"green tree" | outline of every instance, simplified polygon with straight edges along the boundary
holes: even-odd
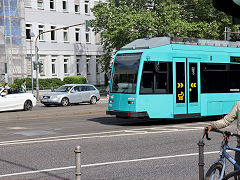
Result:
[[[136,39],[150,37],[173,36],[212,39],[224,39],[224,27],[230,27],[233,31],[237,29],[231,25],[231,17],[217,10],[212,6],[212,2],[208,0],[134,0],[110,0],[106,3],[98,3],[92,10],[96,18],[91,21],[91,25],[96,33],[100,33],[101,38],[101,42],[106,52],[100,61],[102,68],[105,72],[109,72],[110,61],[112,58],[114,53],[120,49],[120,48]]]

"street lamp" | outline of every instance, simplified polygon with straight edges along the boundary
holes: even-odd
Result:
[[[44,34],[45,33],[59,30],[63,29],[67,29],[71,27],[77,26],[85,24],[86,23],[79,23],[81,24],[76,24],[68,26],[67,26],[60,28],[50,30],[46,31],[44,31],[38,34],[35,40],[35,55],[36,63],[35,61],[36,67],[36,99],[39,100],[39,86],[38,79],[39,67],[39,63],[38,50],[39,50],[37,46],[37,41],[40,35]]]

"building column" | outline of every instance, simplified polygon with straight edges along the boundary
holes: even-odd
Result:
[[[46,70],[45,74],[46,78],[52,78],[52,60],[51,55],[47,55],[45,60]]]
[[[81,56],[80,61],[80,65],[79,69],[81,69],[79,71],[82,77],[83,75],[86,79],[87,77],[87,69],[86,60],[86,56],[84,55],[85,56]]]
[[[89,69],[91,76],[90,75],[91,79],[91,84],[92,84],[96,85],[97,81],[96,83],[97,78],[96,75],[97,77],[96,70],[96,56],[91,56],[89,64]]]
[[[57,63],[56,67],[58,67],[57,70],[58,70],[57,73],[58,77],[62,79],[63,81],[64,75],[64,57],[65,56],[61,55],[57,57]]]
[[[72,76],[76,76],[77,75],[76,66],[77,66],[76,63],[76,56],[70,56],[69,62],[70,70],[69,75]]]

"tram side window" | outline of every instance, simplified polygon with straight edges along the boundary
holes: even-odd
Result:
[[[229,67],[230,65],[229,72],[229,91],[232,92],[240,92],[240,77],[239,79],[240,75],[240,64],[230,64]]]
[[[204,93],[224,93],[228,92],[228,89],[226,85],[228,83],[227,80],[228,79],[227,76],[226,64],[219,64],[201,63],[201,92]]]
[[[240,65],[238,64],[218,64],[202,63],[201,66],[201,92],[204,93],[225,93],[236,92],[240,92]]]
[[[153,62],[149,61],[144,63],[141,82],[140,89],[140,94],[168,94],[172,93],[172,63],[168,62]]]

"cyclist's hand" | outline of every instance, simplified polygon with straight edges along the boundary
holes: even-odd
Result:
[[[212,129],[212,127],[213,126],[209,125],[208,126],[204,128],[204,135],[207,128],[208,129],[207,134],[209,134]]]

